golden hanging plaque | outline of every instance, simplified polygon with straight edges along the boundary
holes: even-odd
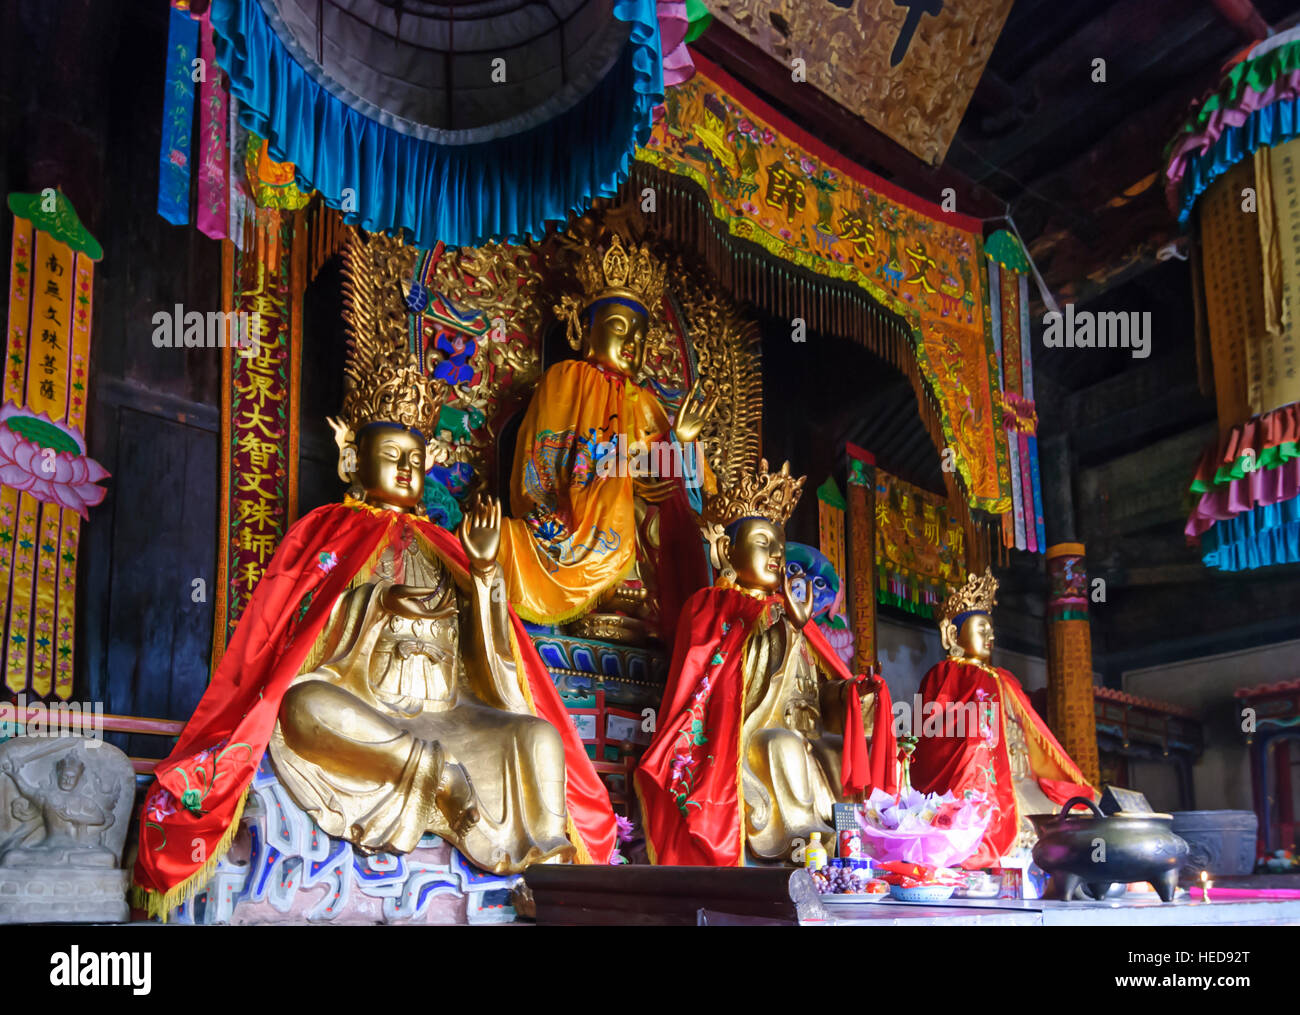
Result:
[[[788,67],[796,78],[808,82],[931,165],[943,160],[1010,10],[1013,0],[761,0],[708,0],[707,5],[715,17]]]

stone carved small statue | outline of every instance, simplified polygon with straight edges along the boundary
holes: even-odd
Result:
[[[119,750],[100,741],[60,738],[48,740],[22,737],[0,745],[0,922],[85,921],[125,921],[127,873],[118,869],[130,815],[134,774],[129,761]]]

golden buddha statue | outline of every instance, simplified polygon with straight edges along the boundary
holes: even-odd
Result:
[[[162,916],[201,887],[234,838],[250,782],[267,750],[275,774],[297,804],[330,836],[345,838],[364,851],[410,852],[427,833],[443,837],[476,866],[502,875],[541,862],[609,862],[617,830],[609,799],[543,665],[506,597],[499,564],[501,505],[485,496],[468,505],[457,537],[426,519],[422,506],[426,447],[436,414],[432,385],[405,350],[354,336],[348,359],[342,420],[331,421],[339,448],[339,474],[350,486],[345,502],[315,509],[291,526],[251,598],[209,687],[145,801],[136,876],[136,903]]]
[[[894,789],[894,746],[887,686],[876,680],[860,694],[858,682],[810,619],[812,589],[799,590],[786,571],[784,525],[798,498],[804,480],[791,477],[788,464],[773,475],[764,460],[758,474],[706,503],[705,514],[726,567],[713,588],[699,591],[683,608],[658,731],[635,776],[655,863],[732,865],[744,862],[743,842],[755,862],[786,861],[815,831],[830,839],[833,804],[850,800],[871,785]]]
[[[503,521],[501,555],[509,597],[521,616],[536,623],[557,624],[584,619],[574,633],[615,640],[642,641],[660,632],[661,606],[674,613],[686,595],[705,582],[704,553],[687,500],[687,483],[712,490],[713,476],[695,442],[718,400],[695,381],[674,421],[654,393],[636,382],[658,333],[664,287],[664,268],[645,246],[628,246],[615,234],[603,255],[585,246],[575,268],[583,296],[565,294],[555,310],[566,323],[569,343],[583,357],[550,366],[535,389],[518,434],[511,483],[512,508],[519,517]]]
[[[337,603],[312,655],[318,660],[295,678],[284,696],[269,748],[276,773],[294,798],[328,834],[346,838],[366,850],[407,852],[428,832],[445,837],[478,866],[500,873],[518,871],[537,861],[573,858],[574,848],[566,836],[564,747],[556,727],[529,712],[510,647],[510,624],[497,566],[501,511],[499,503],[483,496],[468,507],[458,535],[470,568],[461,581],[416,528],[398,547],[390,546]],[[427,432],[433,429],[433,405],[420,372],[403,370],[391,378],[371,373],[345,398],[345,424],[333,420],[340,452],[340,472],[351,482],[353,497],[373,510],[421,514]],[[401,390],[418,392],[404,403]]]
[[[996,603],[997,581],[988,569],[983,576],[969,575],[966,583],[952,591],[939,612],[940,641],[950,657],[929,670],[920,686],[923,708],[936,701],[944,718],[940,734],[920,737],[909,768],[913,786],[924,792],[952,792],[959,797],[980,793],[989,801],[993,813],[978,851],[963,864],[971,868],[993,866],[1017,852],[1024,854],[1037,840],[1028,815],[1054,813],[1070,796],[1094,796],[1092,788],[1030,704],[1018,680],[1009,672],[990,663],[996,638],[990,612]],[[978,715],[976,727],[946,719],[950,711],[955,718]]]

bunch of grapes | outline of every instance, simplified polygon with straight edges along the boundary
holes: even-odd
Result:
[[[862,892],[865,880],[864,873],[857,869],[841,867],[827,867],[813,873],[813,878],[819,894],[857,894]]]

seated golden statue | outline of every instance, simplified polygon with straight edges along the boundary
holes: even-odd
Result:
[[[936,716],[937,731],[927,735],[924,726],[909,767],[913,787],[924,792],[950,792],[959,797],[980,794],[989,801],[992,816],[977,851],[962,864],[971,869],[1010,863],[1016,853],[1025,857],[1037,838],[1028,815],[1054,813],[1072,796],[1094,797],[1094,791],[1030,703],[1018,680],[1008,671],[990,664],[995,637],[991,615],[998,583],[989,570],[982,576],[969,575],[966,583],[952,591],[939,612],[940,638],[949,658],[929,669],[920,686],[924,714]]]
[[[788,465],[773,476],[763,461],[758,476],[707,502],[704,517],[723,532],[716,544],[727,565],[715,586],[690,597],[679,621],[676,646],[656,736],[635,775],[653,861],[663,864],[735,865],[744,862],[743,843],[753,861],[785,861],[817,831],[830,841],[833,804],[849,800],[873,785],[892,791],[895,781],[889,691],[879,680],[859,695],[859,684],[810,619],[812,589],[796,590],[786,570],[784,524],[796,502],[804,480],[791,478]]]
[[[683,599],[706,581],[703,551],[685,493],[687,483],[712,490],[713,476],[696,441],[718,398],[705,395],[698,380],[689,390],[674,422],[653,392],[634,381],[643,368],[664,291],[664,269],[646,247],[625,247],[615,234],[602,259],[588,247],[576,268],[584,297],[566,295],[557,310],[567,323],[569,343],[583,358],[552,365],[537,385],[519,430],[511,479],[512,506],[518,518],[504,520],[501,555],[510,598],[521,616],[536,623],[557,624],[579,619],[596,610],[575,634],[640,642],[660,631],[661,599],[667,601],[670,626]]]
[[[286,692],[269,746],[276,773],[302,807],[328,832],[368,850],[409,852],[427,832],[446,837],[477,865],[501,873],[555,857],[571,860],[575,849],[566,837],[565,758],[560,734],[549,722],[530,713],[515,669],[505,595],[493,593],[501,516],[499,504],[482,497],[467,510],[459,537],[469,563],[467,579],[458,584],[446,563],[418,536],[387,550],[336,604],[317,646],[318,663],[300,674]],[[342,462],[356,461],[351,478],[357,498],[372,509],[410,513],[419,510],[423,494],[425,442],[420,430],[433,422],[399,413],[402,423],[361,419],[367,408],[362,395],[346,403],[360,429],[337,427]]]
[[[267,749],[276,775],[298,805],[330,835],[346,838],[364,851],[410,851],[427,832],[441,836],[481,868],[503,875],[545,861],[609,862],[617,831],[609,799],[535,649],[509,606],[496,557],[500,536],[501,506],[487,497],[468,505],[458,538],[425,518],[422,506],[426,444],[435,416],[432,385],[403,350],[355,337],[349,356],[342,422],[332,421],[340,451],[339,475],[352,486],[344,503],[317,508],[290,528],[258,585],[202,701],[146,798],[135,879],[137,904],[161,915],[200,888],[235,836],[248,787]]]

